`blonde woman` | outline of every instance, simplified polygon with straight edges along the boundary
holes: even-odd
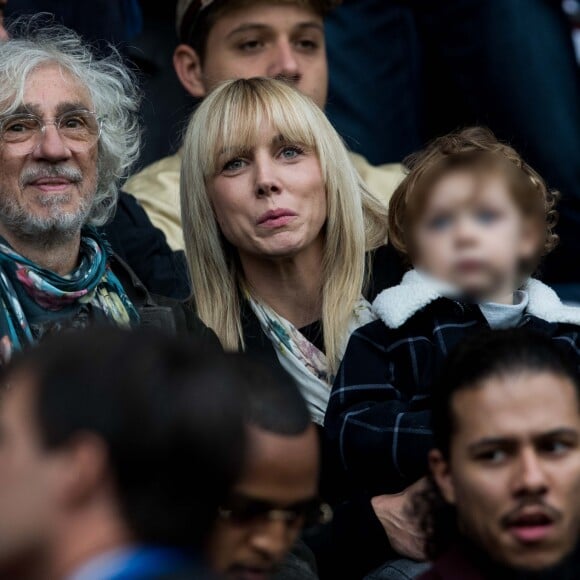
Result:
[[[307,402],[314,422],[322,424],[328,402],[332,381],[352,330],[373,319],[368,302],[363,297],[366,252],[385,243],[387,222],[386,209],[365,190],[342,142],[322,111],[308,98],[284,82],[257,78],[225,82],[204,100],[192,118],[185,135],[181,179],[181,202],[185,241],[193,292],[192,305],[202,320],[214,330],[225,348],[271,357],[296,379]]]

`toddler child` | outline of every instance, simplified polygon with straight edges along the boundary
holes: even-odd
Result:
[[[372,305],[378,320],[354,331],[335,381],[325,420],[327,435],[353,486],[372,495],[399,492],[427,473],[427,455],[432,445],[430,424],[432,385],[447,354],[469,335],[488,329],[522,326],[553,338],[580,362],[580,309],[563,305],[552,289],[530,276],[538,266],[541,257],[553,249],[558,239],[554,233],[556,193],[548,190],[543,180],[512,148],[499,142],[488,129],[470,128],[438,139],[408,162],[410,171],[393,196],[389,208],[389,240],[412,266],[398,286],[382,291]]]

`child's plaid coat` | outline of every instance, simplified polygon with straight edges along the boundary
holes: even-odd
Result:
[[[382,292],[372,305],[380,319],[360,328],[353,333],[335,380],[326,415],[325,426],[332,453],[338,456],[350,484],[357,490],[363,490],[373,495],[398,492],[426,474],[428,452],[432,446],[430,423],[432,384],[449,352],[470,335],[490,328],[478,305],[441,297],[441,287],[428,284],[423,277],[412,271],[406,274],[401,285]],[[563,305],[552,290],[536,280],[530,280],[523,289],[528,292],[529,302],[520,325],[553,338],[580,363],[580,309]]]

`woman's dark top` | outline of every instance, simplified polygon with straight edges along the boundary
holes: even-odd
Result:
[[[398,557],[391,548],[384,530],[373,510],[370,496],[362,495],[355,499],[341,500],[351,494],[342,488],[342,471],[334,458],[327,452],[323,429],[319,428],[322,454],[321,495],[334,507],[334,519],[331,524],[306,534],[304,539],[316,555],[320,580],[341,578],[348,579],[361,578],[387,560]],[[399,284],[406,270],[400,257],[391,246],[383,246],[369,254],[369,276],[365,296],[371,303],[382,290]],[[284,373],[272,343],[262,331],[258,320],[247,303],[242,303],[242,324],[247,354],[262,361],[271,368]],[[320,350],[324,352],[324,345],[321,321],[317,321],[299,329],[302,334]]]

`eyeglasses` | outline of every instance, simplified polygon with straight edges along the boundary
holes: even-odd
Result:
[[[53,124],[67,147],[75,151],[87,150],[97,142],[101,133],[102,120],[97,117],[95,113],[84,109],[79,109],[65,112],[52,120],[45,120],[34,114],[22,113],[15,113],[0,118],[0,139],[3,143],[17,148],[22,152],[31,152],[38,146],[46,130],[46,125]]]
[[[267,521],[283,521],[292,526],[299,525],[306,528],[329,523],[333,518],[332,510],[328,504],[322,502],[318,499],[313,499],[287,506],[276,506],[268,502],[240,496],[235,496],[223,507],[219,507],[218,514],[220,518],[239,525],[249,525]]]

